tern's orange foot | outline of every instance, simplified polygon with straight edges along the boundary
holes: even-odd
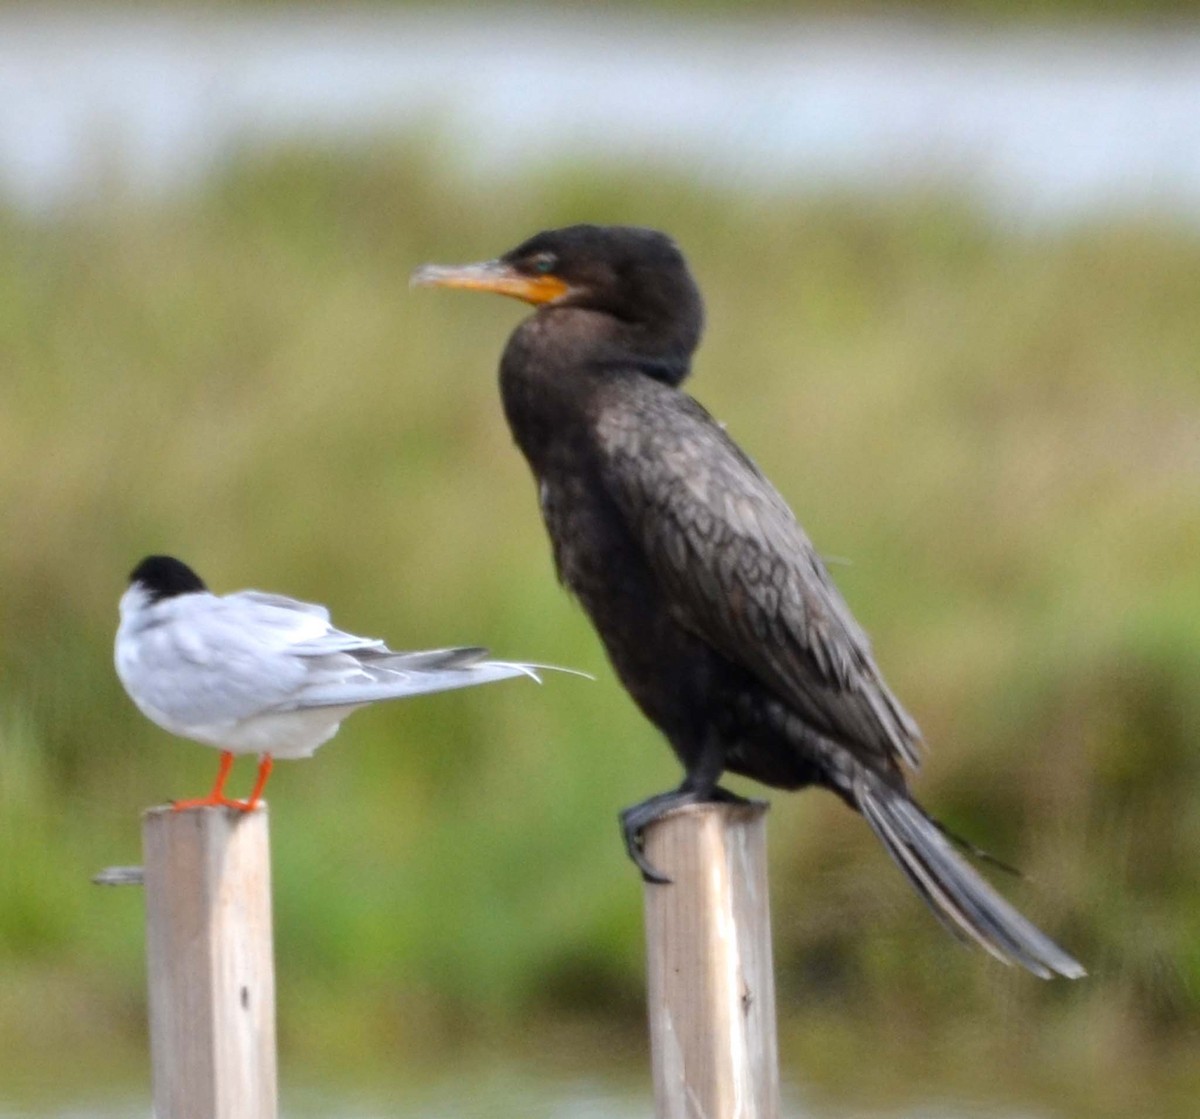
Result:
[[[223,796],[215,797],[210,795],[206,797],[176,801],[172,802],[172,811],[181,811],[195,808],[212,807],[226,807],[245,812],[253,811],[261,804],[260,800],[243,801],[227,798]]]

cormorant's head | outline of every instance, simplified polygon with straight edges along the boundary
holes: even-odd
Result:
[[[664,378],[679,381],[686,372],[686,360],[698,343],[703,323],[703,306],[700,293],[681,252],[669,236],[646,228],[581,224],[537,234],[495,260],[462,266],[427,265],[413,272],[412,284],[490,291],[515,297],[543,309],[578,308],[604,313],[627,327],[631,343],[651,357],[676,356],[682,359],[679,375]]]

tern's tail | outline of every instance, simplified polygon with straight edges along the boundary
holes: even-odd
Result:
[[[466,668],[486,662],[488,651],[485,647],[453,647],[433,650],[409,652],[386,652],[374,663],[402,670],[411,670],[424,671]]]
[[[1041,978],[1079,978],[1087,974],[1082,966],[1008,903],[958,854],[937,824],[905,793],[872,774],[861,775],[854,783],[854,794],[860,811],[897,864],[944,925],[962,939],[971,939],[1006,964],[1019,964]]]
[[[540,682],[539,670],[561,671],[576,675],[587,675],[573,670],[546,665],[488,660],[486,648],[462,647],[418,652],[371,652],[356,658],[357,666],[337,679],[314,683],[305,689],[297,705],[304,708],[359,705],[474,686],[522,676]]]

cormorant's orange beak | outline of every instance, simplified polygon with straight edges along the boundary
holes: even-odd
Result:
[[[526,275],[499,259],[480,263],[458,266],[425,265],[415,270],[410,279],[410,286],[433,286],[494,292],[520,299],[530,304],[539,305],[552,302],[568,292],[569,286],[561,279],[553,275]]]

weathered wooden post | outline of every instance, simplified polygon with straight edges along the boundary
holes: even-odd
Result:
[[[653,865],[671,877],[672,884],[645,886],[649,1014],[657,1119],[780,1119],[780,1099],[765,834],[766,803],[708,804],[678,809],[645,830],[646,854]]]
[[[150,1031],[155,1119],[275,1119],[277,1112],[275,1012],[268,818],[265,804],[249,813],[217,807],[174,811],[169,807],[149,809],[143,816],[144,884],[146,901]]]

